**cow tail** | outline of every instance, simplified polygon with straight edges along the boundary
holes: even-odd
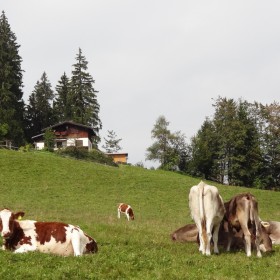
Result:
[[[204,205],[204,183],[199,189],[199,199],[200,207],[201,223],[202,233],[202,237],[204,241],[205,247],[207,246],[208,238],[207,239],[206,224],[205,210]]]
[[[255,225],[256,231],[256,236],[259,236],[260,234],[260,220],[258,214],[258,204],[256,200],[251,195],[249,202],[250,200],[250,219],[252,224]],[[256,209],[257,211],[253,210]]]

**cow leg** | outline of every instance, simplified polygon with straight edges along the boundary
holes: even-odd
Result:
[[[220,225],[220,224],[216,225],[214,228],[213,235],[214,249],[214,253],[219,254],[218,243],[218,236]]]
[[[206,251],[206,255],[211,255],[211,251],[210,247],[212,236],[212,229],[213,227],[211,223],[206,223],[206,228],[207,238]]]
[[[251,255],[251,235],[248,229],[249,228],[246,228],[242,227],[243,233],[244,233],[245,245],[245,251],[248,257],[252,256]]]
[[[129,215],[130,214],[126,213],[127,220],[129,221],[130,219]]]
[[[22,245],[13,252],[16,253],[24,253],[34,251],[36,250],[36,247],[35,246],[31,246],[26,244],[25,246],[25,244],[23,245]]]
[[[233,237],[233,234],[232,229],[229,229],[227,236],[228,234],[227,243],[226,251],[228,251],[229,253],[230,250]]]
[[[260,249],[260,241],[261,237],[260,239],[260,234],[258,230],[256,230],[256,237],[255,241],[257,253],[257,257],[262,257],[262,255]]]
[[[199,246],[199,251],[203,253],[201,254],[205,254],[205,249],[204,240],[202,236],[202,228],[200,223],[195,224],[197,225],[199,236],[200,245]]]
[[[118,209],[118,217],[120,220],[120,211]]]

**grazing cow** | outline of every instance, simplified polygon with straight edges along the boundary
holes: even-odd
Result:
[[[188,224],[178,229],[171,234],[171,238],[173,241],[186,242],[195,242],[197,241],[198,233],[198,229],[196,225],[194,224]]]
[[[221,222],[224,216],[225,212],[224,204],[222,199],[218,192],[218,190],[216,187],[207,185],[201,181],[197,186],[193,186],[190,190],[189,197],[189,205],[191,213],[192,218],[196,224],[198,228],[200,245],[199,250],[202,254],[211,255],[210,244],[213,232],[214,253],[219,253],[218,246],[218,234]]]
[[[3,249],[13,251],[16,253],[22,253],[32,251],[37,251],[45,253],[51,253],[63,256],[71,256],[69,255],[79,256],[88,253],[96,253],[98,250],[97,244],[95,240],[83,232],[79,227],[59,222],[40,222],[29,220],[19,220],[20,217],[24,216],[24,212],[13,213],[8,209],[4,209],[0,211],[0,230],[3,241]]]
[[[126,215],[128,222],[130,219],[133,220],[135,219],[134,213],[130,205],[124,203],[120,203],[118,206],[118,217],[120,220],[120,214],[122,213]]]
[[[194,224],[188,224],[173,232],[170,236],[173,241],[184,242],[198,242],[199,244],[199,238],[198,229],[196,225]],[[218,241],[218,245],[222,246],[226,249],[228,241],[228,232],[227,225],[226,225],[222,222],[219,230]],[[235,250],[240,249],[244,249],[244,242],[243,233],[241,229],[239,232],[235,232],[231,243],[231,248]],[[261,236],[261,242],[260,247],[261,251],[266,252],[272,251],[272,243],[266,232],[262,231]],[[251,242],[253,247],[254,247],[254,243],[252,242]],[[263,226],[263,230],[266,228],[264,227]]]
[[[225,216],[225,220],[228,224],[228,239],[227,250],[230,250],[231,243],[234,232],[234,230],[239,231],[242,229],[245,241],[245,250],[248,257],[252,256],[251,255],[251,236],[255,237],[255,243],[258,257],[261,257],[260,246],[261,239],[262,229],[258,212],[258,204],[256,199],[253,195],[249,193],[235,195],[231,200],[225,203],[226,212]],[[249,228],[251,228],[252,234],[250,232]]]
[[[265,231],[269,236],[272,242],[272,244],[280,244],[280,222],[274,221],[270,221],[266,222],[262,221],[261,223],[263,226]]]

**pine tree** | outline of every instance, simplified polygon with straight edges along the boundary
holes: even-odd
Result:
[[[119,143],[122,139],[117,139],[117,137],[116,133],[112,130],[108,130],[108,134],[107,138],[108,139],[104,138],[105,142],[105,145],[101,146],[106,150],[107,153],[113,153],[117,152],[122,149]]]
[[[99,118],[99,113],[100,107],[97,101],[96,92],[93,87],[94,81],[92,77],[87,71],[88,67],[87,66],[88,63],[82,53],[81,49],[79,49],[79,52],[76,57],[76,63],[73,65],[74,69],[72,72],[71,85],[71,95],[72,113],[72,117],[74,121],[90,126],[94,128],[98,131],[103,127]]]
[[[70,93],[70,82],[65,72],[64,73],[61,77],[62,78],[58,81],[58,85],[56,87],[56,97],[54,101],[54,112],[56,121],[60,122],[73,119],[72,118],[72,113]]]
[[[0,126],[6,125],[4,126],[8,128],[4,137],[7,139],[12,140],[14,145],[18,146],[24,143],[23,123],[24,103],[22,99],[23,94],[22,89],[23,85],[22,80],[22,73],[21,64],[22,60],[18,51],[20,46],[16,43],[16,35],[12,32],[6,16],[3,10],[0,19]]]
[[[44,71],[39,82],[38,80],[34,88],[34,89],[29,98],[29,103],[27,106],[26,121],[28,124],[28,134],[29,138],[35,135],[42,133],[42,129],[46,128],[54,124],[54,117],[53,112],[52,103],[54,96],[51,86],[50,82],[48,80],[47,75]]]

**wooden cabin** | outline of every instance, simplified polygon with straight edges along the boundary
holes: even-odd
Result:
[[[44,148],[44,133],[47,129],[51,129],[54,133],[55,137],[54,142],[54,149],[64,148],[70,146],[83,147],[87,147],[90,151],[92,148],[93,139],[97,134],[93,128],[88,126],[77,123],[70,121],[66,121],[54,125],[49,127],[42,130],[43,133],[32,137],[34,142],[35,148],[39,150]]]

